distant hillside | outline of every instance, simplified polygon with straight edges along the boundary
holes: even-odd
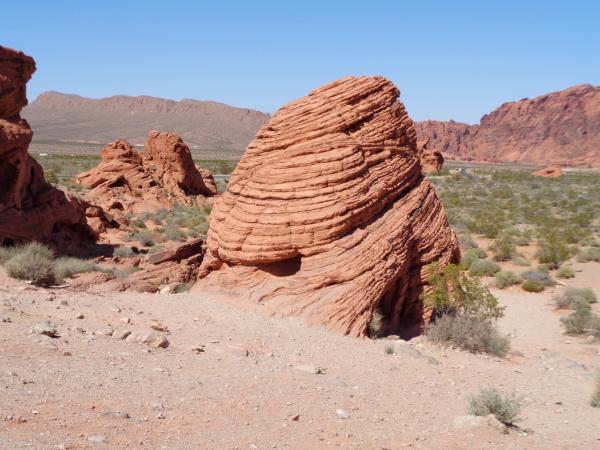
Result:
[[[98,99],[92,99],[74,95],[55,92],[45,92],[23,110],[22,114],[29,122],[34,132],[34,142],[90,143],[104,145],[119,138],[125,138],[133,144],[144,144],[149,130],[154,129],[177,132],[193,150],[210,150],[217,155],[241,155],[247,145],[261,126],[268,121],[270,115],[253,110],[233,107],[221,103],[186,99],[178,101],[146,96],[116,96]]]
[[[580,85],[557,92],[551,93],[531,99],[524,99],[514,102],[505,103],[489,114],[483,116],[479,125],[469,125],[455,122],[427,121],[416,123],[419,139],[430,139],[430,147],[441,151],[450,158],[475,161],[504,162],[524,162],[545,165],[558,164],[568,166],[579,166],[600,167],[600,86]]]

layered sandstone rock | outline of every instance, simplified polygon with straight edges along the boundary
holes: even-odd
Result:
[[[86,225],[85,214],[86,206],[74,200],[69,199],[64,193],[45,181],[42,168],[27,152],[33,134],[27,122],[20,117],[20,111],[27,104],[26,93],[26,84],[35,70],[34,59],[20,52],[0,46],[0,245],[10,245],[35,240],[55,245],[65,252],[86,242],[91,242],[94,237],[92,230]]]
[[[429,140],[426,139],[422,140],[417,140],[417,150],[421,163],[421,168],[423,173],[428,174],[439,174],[441,171],[443,166],[444,158],[441,152],[437,150],[429,149]]]
[[[429,316],[420,299],[429,262],[440,261],[442,266],[459,259],[459,247],[435,191],[421,173],[415,130],[398,97],[399,89],[382,77],[351,77],[341,79],[313,91],[307,96],[282,107],[259,132],[233,173],[226,192],[215,204],[210,219],[206,255],[200,270],[201,279],[194,288],[199,291],[259,302],[276,315],[302,315],[312,322],[354,336],[365,336],[374,313],[379,310],[383,315],[383,332],[418,332]]]
[[[542,169],[532,172],[532,174],[531,175],[549,178],[556,178],[561,177],[565,174],[560,166],[552,166],[550,167],[542,168]]]
[[[449,122],[426,121],[417,124],[417,132],[420,139],[429,139],[431,148],[443,152],[447,157],[465,160],[500,162],[523,162],[552,165],[600,167],[600,86],[581,85],[534,98],[505,103],[488,115],[483,116],[479,124],[471,126]]]
[[[199,171],[193,162],[189,149],[175,133],[151,131],[143,153],[138,152],[127,141],[119,140],[107,145],[101,152],[102,161],[98,166],[77,176],[77,181],[91,190],[86,194],[93,202],[101,206],[122,225],[127,225],[127,213],[138,213],[172,207],[175,204],[196,204],[198,195],[202,198],[216,194],[216,186],[211,174],[206,170]]]

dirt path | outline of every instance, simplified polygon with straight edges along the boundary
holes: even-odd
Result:
[[[500,327],[513,336],[514,353],[506,360],[435,347],[420,338],[407,343],[395,342],[396,354],[386,355],[383,348],[389,341],[355,340],[310,327],[295,319],[268,318],[196,295],[116,294],[103,295],[34,288],[0,276],[0,448],[35,449],[72,448],[143,448],[308,449],[327,448],[388,449],[407,448],[430,449],[567,449],[600,448],[600,410],[588,406],[595,371],[600,367],[600,345],[561,335],[558,313],[552,310],[548,294],[527,294],[517,290],[495,292],[508,309]],[[468,395],[490,384],[524,396],[526,405],[521,426],[526,432],[503,433],[484,427],[454,429],[454,417],[465,415]],[[101,335],[107,330],[147,330],[153,318],[168,327],[169,348],[164,349]],[[33,326],[44,319],[56,324],[60,337],[54,339],[29,333]],[[574,283],[597,278],[598,264],[585,266]],[[312,374],[310,369],[323,368],[323,374]]]

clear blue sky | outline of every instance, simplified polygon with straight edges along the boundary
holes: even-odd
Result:
[[[186,98],[209,99],[270,112],[317,86],[345,75],[382,74],[397,84],[410,114],[416,121],[428,118],[473,122],[505,101],[531,97],[581,83],[600,84],[600,1],[399,1],[224,1],[106,1],[35,1],[3,3],[0,16],[0,44],[26,51],[37,60],[38,70],[29,86],[30,100],[47,89],[93,97],[143,94],[176,99]]]

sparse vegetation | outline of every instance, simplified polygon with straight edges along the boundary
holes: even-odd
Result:
[[[596,262],[600,262],[600,248],[596,247],[592,247],[585,249],[581,250],[577,255],[577,262],[588,262],[592,261]]]
[[[384,348],[384,353],[387,354],[393,354],[395,353],[395,349],[393,345],[394,344],[386,344]]]
[[[116,256],[122,258],[128,257],[133,255],[134,253],[131,247],[125,246],[121,246],[114,249],[113,256]]]
[[[489,260],[481,259],[476,259],[470,264],[469,269],[469,274],[476,276],[493,276],[502,269],[499,265]]]
[[[511,425],[518,421],[523,408],[523,401],[513,394],[509,395],[504,394],[494,387],[488,387],[481,390],[475,395],[469,396],[469,414],[476,416],[485,416],[493,414],[497,420],[507,425]]]
[[[575,273],[572,268],[564,266],[562,266],[557,270],[556,275],[557,278],[566,279],[570,279],[575,277]]]
[[[537,293],[544,291],[544,285],[542,282],[535,280],[528,279],[523,281],[521,285],[522,289],[528,292]]]
[[[571,286],[565,288],[558,294],[554,296],[553,300],[557,309],[573,308],[577,302],[596,303],[597,298],[594,292],[591,288],[579,288]]]
[[[369,335],[372,339],[378,337],[381,331],[383,316],[379,310],[375,310],[372,315],[370,322],[369,320],[368,331]]]
[[[76,274],[81,273],[89,272],[94,270],[95,264],[90,261],[78,258],[68,257],[59,257],[54,262],[53,267],[53,271],[56,282],[60,283],[65,279],[71,277]]]
[[[512,271],[501,271],[495,274],[494,286],[500,289],[504,289],[510,286],[521,284],[522,280],[521,276]]]

